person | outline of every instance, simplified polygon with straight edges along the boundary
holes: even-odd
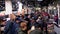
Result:
[[[40,26],[42,27],[43,20],[42,22],[40,15],[36,21],[39,25]]]
[[[32,18],[30,24],[29,23],[30,28],[30,30],[32,26],[36,26],[38,24],[34,18]]]
[[[15,34],[15,28],[13,27],[16,27],[12,25],[16,22],[15,21],[16,16],[14,14],[10,14],[10,16],[9,14],[10,20],[6,22],[6,25],[4,29],[4,34]]]
[[[15,20],[14,26],[16,27],[14,28],[18,28],[19,27],[19,23],[22,21],[18,16]]]
[[[36,27],[33,26],[31,30],[28,31],[28,34],[42,34],[42,31],[40,26],[38,25],[34,26]]]
[[[4,18],[3,17],[1,24],[1,34],[3,34],[6,23],[6,19]]]
[[[57,24],[58,24],[58,15],[54,16],[54,19]]]
[[[21,21],[22,20],[18,17],[17,17],[14,22],[12,28],[13,26],[12,30],[13,34],[17,34],[16,30],[15,32],[16,28],[19,28],[19,24]]]
[[[16,28],[16,30],[17,34],[27,34],[27,22],[23,21],[19,24],[19,28]]]
[[[53,23],[49,23],[47,26],[47,30],[48,34],[57,34],[54,30],[54,24]]]
[[[29,31],[30,28],[30,24],[31,20],[30,22],[31,16],[32,15],[28,14],[25,19],[25,20],[29,22],[27,24],[28,28]]]

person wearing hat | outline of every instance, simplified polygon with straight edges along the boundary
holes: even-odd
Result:
[[[14,28],[18,28],[19,27],[19,23],[22,21],[18,16],[15,20],[14,26],[16,27]]]

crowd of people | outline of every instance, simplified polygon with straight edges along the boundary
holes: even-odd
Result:
[[[9,15],[10,20],[6,21],[8,20],[4,19],[2,21],[1,27],[5,27],[4,28],[4,31],[3,28],[2,28],[1,34],[57,34],[54,30],[54,26],[53,21],[55,21],[58,25],[58,15],[55,15],[54,17],[50,14],[46,13],[48,12],[43,11],[39,12],[37,9],[35,12],[30,14],[26,14],[22,15],[23,14],[18,15],[12,14]],[[53,19],[53,20],[52,21],[52,19]]]

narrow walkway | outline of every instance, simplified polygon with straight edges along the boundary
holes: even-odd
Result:
[[[60,34],[60,28],[59,28],[55,26],[54,25],[54,29],[57,34]]]

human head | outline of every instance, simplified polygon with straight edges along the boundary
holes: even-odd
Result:
[[[23,21],[20,23],[20,27],[23,31],[27,30],[27,22]]]
[[[10,14],[9,16],[10,20],[15,20],[16,16],[14,14]]]
[[[21,20],[18,16],[15,20],[17,24],[18,23],[22,21]]]

